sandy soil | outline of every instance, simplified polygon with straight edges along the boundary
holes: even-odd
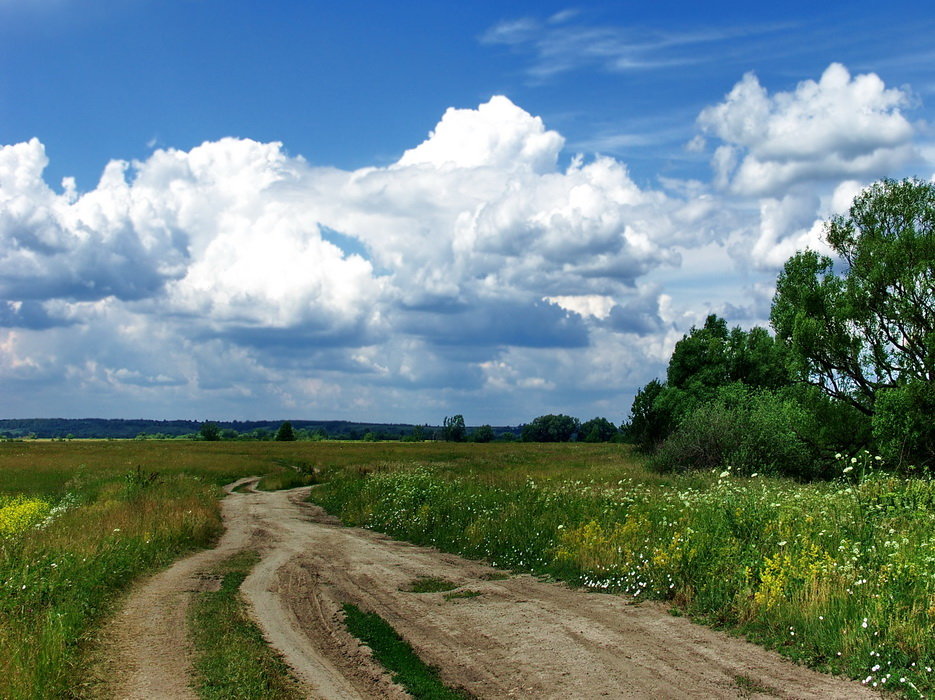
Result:
[[[809,671],[761,648],[669,615],[656,603],[638,603],[624,597],[581,592],[525,575],[490,581],[495,570],[479,563],[394,540],[367,530],[344,528],[318,508],[303,502],[308,491],[232,493],[223,503],[227,531],[217,548],[186,558],[137,588],[107,634],[116,698],[192,698],[189,652],[184,623],[187,604],[193,593],[213,584],[204,572],[243,547],[255,547],[263,557],[242,588],[267,639],[282,653],[311,698],[406,698],[371,659],[368,650],[347,634],[342,623],[341,605],[348,601],[382,616],[406,638],[423,659],[441,669],[443,680],[480,698],[867,698],[876,696],[858,684]],[[403,590],[418,576],[443,577],[480,596],[447,600],[443,593],[413,593]]]

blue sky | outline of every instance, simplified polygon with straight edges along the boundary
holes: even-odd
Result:
[[[802,246],[821,248],[821,220],[845,210],[859,188],[881,177],[933,176],[932,119],[935,14],[922,3],[437,3],[423,2],[267,3],[203,0],[0,0],[0,382],[7,417],[326,418],[439,423],[443,416],[462,412],[469,424],[523,422],[548,411],[623,421],[636,388],[662,373],[673,342],[712,311],[739,325],[766,324],[775,276],[786,258]]]

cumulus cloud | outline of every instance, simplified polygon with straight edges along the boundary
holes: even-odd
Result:
[[[669,244],[683,233],[684,207],[663,193],[637,187],[623,164],[610,158],[575,159],[564,169],[557,165],[564,138],[505,97],[496,97],[474,109],[449,109],[426,139],[387,167],[349,171],[314,167],[275,144],[228,138],[183,151],[165,148],[138,162],[111,161],[94,190],[80,194],[69,180],[56,192],[41,177],[49,161],[39,140],[0,148],[0,325],[25,331],[7,334],[9,367],[21,355],[47,358],[36,365],[56,369],[84,391],[118,391],[132,397],[160,391],[191,398],[202,392],[245,398],[257,391],[272,396],[277,377],[313,372],[318,376],[362,376],[388,387],[482,387],[485,365],[513,348],[586,348],[599,325],[644,334],[653,301],[637,290],[639,278],[659,266],[679,263]],[[153,352],[132,351],[139,343]]]
[[[903,115],[907,93],[886,88],[876,76],[851,76],[833,65],[820,80],[771,97],[752,75],[744,78],[723,102],[702,112],[698,150],[715,141],[715,182],[663,180],[659,189],[636,184],[625,164],[613,158],[577,156],[559,166],[564,138],[505,97],[495,97],[473,109],[449,109],[428,136],[388,166],[345,170],[315,167],[276,144],[227,137],[185,151],[161,148],[142,161],[108,163],[96,188],[81,193],[68,178],[55,190],[42,179],[49,160],[39,140],[0,147],[0,381],[28,413],[118,415],[159,405],[162,417],[177,417],[180,410],[250,417],[277,415],[432,420],[469,402],[484,409],[483,422],[527,420],[538,411],[591,413],[660,373],[676,340],[713,310],[733,321],[762,322],[776,267],[801,246],[820,246],[820,218],[845,210],[854,194],[888,163],[901,162],[912,149],[913,129]],[[626,400],[611,415],[625,416]]]
[[[796,183],[841,179],[878,177],[909,161],[915,154],[912,142],[914,128],[902,111],[911,104],[908,92],[897,88],[888,88],[875,73],[852,76],[843,65],[834,63],[827,68],[818,81],[808,80],[799,83],[793,91],[769,94],[753,73],[748,73],[734,87],[724,101],[701,112],[698,121],[704,132],[721,140],[712,160],[718,185],[744,195],[776,195]]]

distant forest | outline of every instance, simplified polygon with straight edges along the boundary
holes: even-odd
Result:
[[[108,419],[79,419],[41,418],[37,419],[0,419],[0,439],[38,438],[43,439],[160,439],[197,437],[205,422],[184,420]],[[337,420],[327,421],[292,420],[291,424],[298,439],[395,440],[410,439],[415,436],[419,439],[431,439],[441,436],[442,426],[402,424],[363,423]],[[223,439],[274,439],[283,421],[211,421],[219,430]],[[493,427],[493,434],[498,437],[507,433],[518,435],[521,429],[509,427]]]

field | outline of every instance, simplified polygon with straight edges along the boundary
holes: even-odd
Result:
[[[328,483],[313,490],[313,498],[345,521],[488,561],[502,568],[534,572],[590,588],[665,600],[675,612],[739,632],[810,665],[917,697],[935,691],[935,490],[930,480],[907,480],[869,471],[877,463],[867,454],[854,465],[844,462],[837,482],[809,485],[759,477],[737,478],[727,471],[684,476],[651,474],[623,447],[615,445],[465,444],[78,441],[0,443],[0,697],[78,697],[89,691],[87,669],[98,625],[127,583],[189,550],[209,545],[219,532],[218,486],[248,474],[267,475],[271,487],[292,485],[298,467]]]

